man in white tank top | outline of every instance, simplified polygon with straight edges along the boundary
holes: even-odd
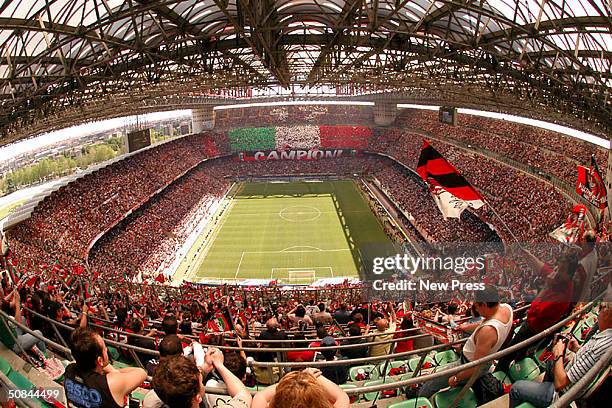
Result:
[[[462,352],[462,360],[445,366],[447,368],[452,368],[465,363],[465,360],[472,361],[485,357],[498,351],[504,343],[512,327],[513,315],[512,308],[506,304],[500,304],[497,289],[487,286],[484,290],[475,292],[475,298],[474,305],[476,310],[484,319],[464,345]],[[455,375],[449,376],[443,376],[423,384],[419,392],[419,396],[430,397],[435,393],[443,388],[463,385],[479,367],[464,370]],[[486,374],[488,366],[482,369],[481,375]]]

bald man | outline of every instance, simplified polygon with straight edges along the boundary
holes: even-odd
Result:
[[[392,339],[396,330],[396,316],[392,302],[390,305],[390,313],[389,320],[385,318],[378,319],[375,323],[376,327],[376,330],[370,340],[371,342],[383,343],[381,344],[375,344],[370,347],[369,355],[372,357],[386,355],[390,353],[392,342],[384,343],[383,342]]]
[[[280,325],[276,318],[272,317],[266,321],[266,330],[259,335],[258,340],[287,340],[287,335],[284,331],[280,330]],[[279,380],[277,369],[257,367],[254,369],[257,382],[263,384],[268,385],[273,384]],[[265,352],[263,351],[258,353],[257,361],[266,362],[273,362],[277,353],[271,352]],[[263,343],[262,348],[271,347],[283,347],[275,343]]]

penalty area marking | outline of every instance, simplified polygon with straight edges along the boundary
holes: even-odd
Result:
[[[252,254],[274,254],[297,253],[326,252],[340,252],[351,251],[347,248],[337,249],[321,249],[316,247],[308,246],[292,246],[279,251],[243,251],[240,258],[239,263],[236,270],[234,279],[238,279],[240,273],[240,269],[244,259],[245,255]],[[310,250],[293,250],[293,248],[314,248]],[[328,266],[324,267],[314,267],[317,268],[329,268],[333,278],[333,269]],[[302,268],[292,268],[295,269],[304,269]],[[275,269],[282,269],[280,268],[272,268]],[[292,269],[290,268],[284,268],[287,269]]]
[[[334,277],[333,268],[330,266],[314,266],[310,267],[272,267],[270,277],[271,280],[275,279],[275,274],[281,274],[281,276],[277,276],[276,279],[284,279],[282,278],[290,279],[290,275],[293,273],[298,274],[303,273],[307,273],[311,274],[313,280],[317,278],[317,271],[325,270],[329,270],[329,275],[327,276],[322,275],[322,277]],[[286,276],[282,275],[285,271]]]

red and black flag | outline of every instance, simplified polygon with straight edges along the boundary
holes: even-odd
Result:
[[[441,155],[438,151],[433,148],[427,140],[424,140],[424,144],[422,148],[420,157],[418,162],[417,171],[423,180],[428,184],[434,199],[445,219],[449,217],[454,218],[459,218],[464,210],[469,207],[477,209],[484,205],[484,200],[478,191],[458,172],[456,168]]]
[[[602,210],[607,207],[607,193],[606,186],[594,157],[592,154],[590,168],[578,165],[578,178],[576,188],[577,193],[582,196],[598,208]]]

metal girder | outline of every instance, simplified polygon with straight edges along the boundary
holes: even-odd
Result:
[[[455,11],[462,8],[466,5],[473,2],[475,0],[456,0],[452,2],[447,2],[442,6],[427,14],[425,16],[419,23],[420,26],[427,27],[432,23],[437,21],[451,14]]]
[[[313,85],[317,76],[322,68],[325,60],[334,50],[338,43],[339,38],[344,34],[344,30],[350,30],[352,25],[354,24],[355,10],[362,6],[364,4],[363,0],[350,0],[346,1],[339,17],[332,29],[333,37],[326,42],[307,77],[307,82],[309,85]]]
[[[4,29],[30,31],[41,31],[63,35],[69,37],[84,38],[98,42],[104,42],[111,45],[121,46],[125,44],[123,40],[106,35],[102,38],[87,32],[90,31],[83,28],[76,27],[63,24],[44,21],[40,22],[36,20],[16,18],[0,17],[0,30]]]
[[[281,36],[278,28],[278,23],[275,0],[237,0],[238,8],[238,12],[244,14],[244,23],[249,25],[250,29],[250,37],[255,39],[254,44],[258,49],[258,53],[263,59],[264,66],[268,67],[278,80],[281,85],[287,88],[290,86],[290,75],[286,53],[284,49],[279,45],[278,40]]]
[[[610,29],[611,22],[609,17],[599,16],[583,16],[581,17],[575,17],[552,20],[547,20],[537,23],[530,23],[522,26],[520,30],[512,27],[506,29],[493,32],[480,36],[479,45],[484,45],[504,39],[515,39],[519,37],[526,36],[530,33],[530,35],[542,35],[542,33],[552,30],[564,30],[568,28],[601,27],[599,28]]]
[[[397,33],[396,32],[392,32],[385,38],[383,43],[380,48],[373,48],[369,51],[364,53],[350,64],[342,68],[339,72],[335,74],[335,78],[343,75],[347,72],[346,71],[353,67],[353,66],[362,64],[365,60],[378,53],[382,52],[385,48],[395,37]],[[375,25],[372,29],[377,29],[387,23],[394,15],[394,13],[391,13],[383,19],[376,20]],[[402,0],[400,3],[396,4],[396,11],[403,7],[410,0]],[[360,38],[357,45],[359,46],[363,46],[363,42]],[[369,38],[370,40],[374,37],[370,34]],[[413,26],[415,30],[417,25]]]
[[[309,86],[359,83],[396,90],[405,87],[413,91],[444,86],[447,92],[470,101],[470,92],[458,91],[464,81],[494,90],[497,96],[481,96],[482,107],[491,104],[515,109],[528,98],[536,106],[548,106],[580,120],[587,117],[600,131],[612,131],[610,88],[612,52],[607,45],[612,19],[598,2],[588,0],[591,15],[581,16],[560,0],[524,0],[507,3],[504,11],[489,0],[421,0],[415,8],[410,0],[279,1],[267,0],[127,0],[111,10],[107,0],[31,0],[30,12],[18,13],[25,18],[0,17],[0,135],[29,134],[23,129],[36,129],[46,115],[57,115],[73,106],[94,106],[94,102],[116,95],[137,105],[137,98],[157,99],[173,92],[190,94],[227,87]],[[86,4],[98,17],[84,24]],[[14,7],[17,0],[0,2],[0,12]],[[43,31],[47,47],[34,47],[43,36],[30,34]]]
[[[247,36],[244,28],[230,12],[228,9],[228,2],[221,0],[213,0],[216,5],[224,14],[228,21],[247,43],[263,64],[282,86],[288,88],[290,84],[287,70],[287,61],[279,58],[279,49],[274,50],[269,37],[265,39],[261,32],[260,24],[271,24],[261,20],[255,15],[248,5],[258,3],[258,1],[248,2],[250,1],[237,0],[238,4],[244,7],[240,8],[245,12],[251,25],[251,33]],[[273,3],[271,0],[261,0],[264,4],[269,5]],[[268,9],[265,9],[266,12],[272,12]],[[253,30],[254,27],[260,30]]]
[[[38,58],[27,56],[17,55],[15,56],[11,56],[0,59],[0,65],[9,65],[16,64],[14,65],[40,63],[38,64],[61,65],[66,64],[77,67],[86,67],[91,65],[93,61],[78,59],[67,58],[62,61],[62,59],[58,57],[46,56]]]
[[[142,5],[150,7],[150,9],[158,14],[158,15],[175,24],[180,32],[191,35],[196,38],[201,37],[202,33],[200,28],[186,20],[173,10],[156,0],[134,0]],[[256,77],[262,77],[260,73],[251,66],[235,55],[230,53],[226,53],[214,47],[214,51],[219,50],[224,56],[231,59],[235,63],[239,65]],[[207,51],[202,49],[199,45],[200,53]],[[213,51],[211,46],[209,51]]]
[[[196,27],[186,20],[173,10],[156,0],[134,0],[139,4],[150,7],[150,9],[166,19],[176,24],[178,32],[187,33],[197,36],[199,35],[199,31]]]
[[[412,44],[408,49],[406,43],[402,38],[398,37],[393,40],[386,45],[389,50],[397,49],[406,52],[414,53],[415,57],[420,55],[427,57],[438,50]],[[473,65],[479,68],[492,69],[491,64],[484,60],[475,62],[473,59],[465,59],[465,56],[454,52],[440,53],[439,51],[437,57],[442,60],[454,61],[461,65]],[[327,39],[312,35],[306,37],[296,35],[283,37],[282,44],[298,44],[302,43],[306,40],[316,43],[324,43]],[[123,70],[120,66],[116,66],[116,74],[120,74],[124,70],[130,71],[135,67],[139,67],[142,63],[137,60],[133,60],[125,64]],[[386,40],[370,38],[367,43],[363,44],[373,48],[377,48],[387,42]],[[220,43],[219,46],[228,50],[233,46],[240,48],[241,44],[233,44],[233,42],[228,40],[227,42]],[[513,74],[509,71],[504,73],[518,80],[522,80],[524,75],[518,71]],[[188,51],[197,52],[197,48],[186,48],[181,51]],[[540,87],[549,87],[549,83],[542,83]],[[187,55],[177,55],[176,57],[180,59],[185,58]],[[337,78],[336,83],[342,82],[342,78]],[[95,78],[95,80],[102,80],[105,78]],[[27,83],[30,79],[28,78],[23,81]],[[342,44],[342,40],[338,43]]]

